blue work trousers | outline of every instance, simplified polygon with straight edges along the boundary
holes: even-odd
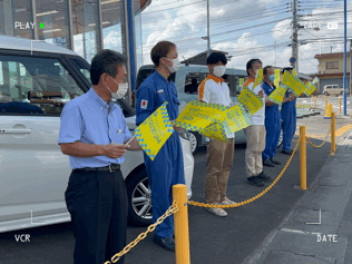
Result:
[[[291,143],[295,133],[296,127],[296,107],[295,100],[293,100],[293,101],[285,103],[282,105],[281,114],[283,130],[283,140],[282,151],[291,149]]]
[[[275,156],[277,147],[279,140],[281,129],[281,116],[278,107],[274,106],[272,107],[266,107],[265,112],[265,121],[266,137],[266,141],[265,148],[262,154],[263,161],[267,159],[273,158]]]
[[[177,132],[175,132],[166,142],[157,155],[153,162],[145,153],[144,156],[148,178],[152,194],[152,204],[153,222],[155,223],[159,217],[165,213],[167,209],[171,206],[173,201],[172,192],[172,186],[176,184],[185,184],[183,156],[181,143]],[[170,216],[161,224],[156,227],[156,235],[163,238],[172,237],[174,234],[174,229],[173,216]]]

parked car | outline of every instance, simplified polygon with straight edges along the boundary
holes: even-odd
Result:
[[[339,85],[335,84],[330,84],[332,85],[325,85],[323,89],[323,94],[327,96],[329,95],[333,95],[338,96],[343,94],[343,87],[342,89]]]
[[[182,65],[177,72],[170,75],[170,80],[174,81],[176,86],[180,103],[179,111],[182,111],[190,101],[198,100],[197,90],[200,83],[206,78],[209,73],[208,67],[203,65]],[[239,84],[239,79],[248,75],[245,70],[234,69],[232,68],[227,68],[224,76],[223,77],[227,83],[230,89],[230,95],[233,101],[237,103],[237,96],[239,95],[242,88]],[[137,75],[136,86],[136,91],[141,84],[155,69],[153,65],[145,65],[140,68]],[[205,137],[196,132],[189,131],[190,139],[192,147],[192,152],[196,151],[200,147],[206,145]],[[246,144],[245,131],[241,130],[235,133],[235,144]],[[279,145],[280,146],[282,142],[282,136],[281,134]]]
[[[70,169],[68,156],[63,155],[57,142],[60,124],[60,115],[65,103],[87,91],[91,85],[89,78],[89,64],[82,58],[72,51],[43,42],[31,42],[30,40],[4,36],[0,36],[0,166],[0,232],[15,230],[70,221],[70,216],[67,211],[64,199],[64,194],[68,181]],[[121,167],[128,191],[129,205],[129,219],[138,225],[144,225],[152,222],[150,191],[142,152],[128,151],[125,156],[125,161]],[[191,150],[191,145],[184,132],[181,136],[181,141],[184,154],[185,171],[188,196],[191,196],[191,185],[193,176],[194,160]],[[126,117],[129,129],[133,132],[135,125],[135,119],[134,110],[121,98],[117,102],[122,109]]]

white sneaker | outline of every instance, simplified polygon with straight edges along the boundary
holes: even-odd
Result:
[[[209,212],[214,214],[218,216],[224,217],[228,215],[226,211],[224,209],[220,208],[206,208]]]
[[[237,204],[235,203],[237,202],[233,201],[227,197],[224,198],[226,199],[222,202],[221,203],[222,205],[226,205]]]

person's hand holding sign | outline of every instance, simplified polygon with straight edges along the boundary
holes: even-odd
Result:
[[[127,148],[129,148],[129,145],[113,143],[111,144],[110,144],[102,146],[102,150],[101,155],[116,159],[122,157],[125,153]]]

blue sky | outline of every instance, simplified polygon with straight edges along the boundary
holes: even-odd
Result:
[[[233,56],[228,67],[244,68],[247,60],[254,57],[262,58],[264,65],[272,65],[280,67],[288,66],[292,52],[292,48],[288,46],[291,42],[292,28],[292,1],[264,0],[253,1],[239,0],[210,0],[210,30],[211,48],[229,52]],[[173,41],[177,45],[180,57],[189,58],[207,49],[207,41],[200,38],[206,35],[206,0],[178,0],[174,1],[160,0],[153,0],[150,6],[136,18],[136,30],[138,61],[138,66],[150,63],[150,50],[157,41],[164,40]],[[312,73],[317,71],[318,60],[314,59],[314,55],[321,53],[339,52],[343,51],[343,1],[339,0],[300,0],[298,6],[299,22],[304,28],[299,30],[299,72]],[[348,31],[352,32],[351,1],[348,1]],[[339,38],[338,41],[327,41],[328,38]],[[348,34],[352,38],[352,33]]]

